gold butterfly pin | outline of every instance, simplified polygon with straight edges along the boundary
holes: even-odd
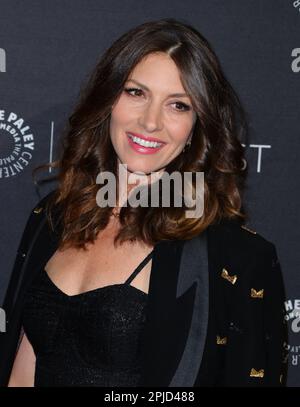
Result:
[[[37,214],[38,214],[44,209],[41,207],[36,207],[33,212]]]
[[[254,298],[263,298],[264,294],[264,289],[259,290],[257,291],[253,288],[251,288],[251,297]]]
[[[227,337],[223,337],[222,339],[219,335],[217,335],[216,340],[217,344],[220,345],[226,345],[227,343]]]
[[[241,225],[241,229],[242,228],[247,231],[253,234],[257,234],[257,232],[250,229],[244,225]]]
[[[221,275],[224,279],[228,280],[231,284],[235,284],[237,280],[237,275],[230,276],[228,272],[224,267],[221,274]]]
[[[250,372],[250,377],[256,377],[263,378],[264,376],[264,369],[257,370],[253,368],[252,368]]]

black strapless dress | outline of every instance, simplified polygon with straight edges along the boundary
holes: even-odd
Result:
[[[64,293],[53,283],[44,269],[40,271],[27,292],[24,305],[22,322],[23,328],[34,350],[36,358],[35,379],[34,386],[100,386],[117,387],[137,386],[141,375],[140,356],[141,335],[146,318],[146,312],[147,294],[129,284],[152,256],[153,249],[134,271],[125,283],[106,286],[71,296]]]

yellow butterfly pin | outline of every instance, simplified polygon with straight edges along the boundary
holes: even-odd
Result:
[[[254,377],[263,378],[264,376],[264,369],[257,370],[253,368],[252,368],[250,372],[250,377]]]
[[[253,230],[250,229],[244,225],[241,225],[241,229],[242,228],[247,231],[253,234],[257,234],[257,232]]]
[[[41,207],[36,207],[33,212],[37,214],[38,214],[44,209]]]
[[[221,276],[232,284],[235,284],[237,280],[237,275],[234,275],[230,276],[228,272],[224,267],[221,274]]]
[[[254,298],[263,298],[264,294],[264,289],[259,290],[257,291],[253,288],[251,288],[251,297]]]
[[[217,335],[216,340],[217,344],[220,345],[226,345],[227,343],[227,337],[223,337],[222,339],[219,335]]]

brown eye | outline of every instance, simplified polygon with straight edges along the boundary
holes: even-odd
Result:
[[[130,93],[132,92],[139,92],[143,93],[141,89],[135,88],[125,88],[125,90],[124,88],[125,92],[132,96],[140,96],[138,95]]]
[[[183,111],[189,111],[191,109],[190,106],[187,105],[181,102],[175,102],[174,104],[178,106],[178,105],[182,108],[176,110]]]

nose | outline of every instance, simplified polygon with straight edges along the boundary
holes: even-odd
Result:
[[[146,131],[150,133],[151,132],[161,130],[162,126],[162,117],[161,108],[159,104],[160,103],[155,103],[152,101],[147,104],[147,105],[144,109],[139,119],[139,123]]]

